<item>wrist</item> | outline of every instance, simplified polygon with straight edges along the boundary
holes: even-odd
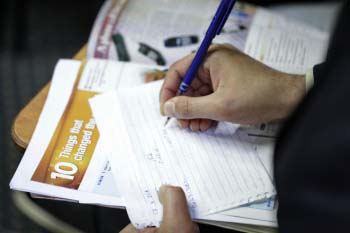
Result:
[[[305,95],[306,91],[305,80],[305,75],[300,75],[286,74],[284,82],[285,86],[285,88],[283,88],[282,95],[281,119],[284,119],[288,117],[294,110],[299,104]]]

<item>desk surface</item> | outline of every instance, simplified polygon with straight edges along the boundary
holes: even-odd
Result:
[[[40,91],[19,113],[16,117],[12,125],[11,135],[16,145],[23,149],[27,147],[35,128],[39,117],[45,102],[49,89],[50,83],[47,83]],[[86,56],[86,47],[83,47],[74,57],[74,59],[79,60],[83,60]]]

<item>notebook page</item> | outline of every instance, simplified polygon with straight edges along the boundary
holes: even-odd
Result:
[[[270,197],[275,194],[272,182],[251,144],[241,139],[234,131],[229,123],[222,123],[219,130],[212,129],[207,132],[193,132],[179,128],[175,125],[164,127],[165,118],[159,115],[159,108],[158,95],[161,83],[157,82],[131,89],[120,90],[116,93],[103,94],[90,101],[100,132],[113,147],[110,154],[110,160],[113,168],[120,176],[116,178],[125,202],[131,221],[138,227],[144,227],[150,225],[158,225],[162,216],[162,207],[158,200],[157,191],[162,184],[181,186],[186,194],[192,217],[197,218],[204,215],[239,206],[243,204]]]

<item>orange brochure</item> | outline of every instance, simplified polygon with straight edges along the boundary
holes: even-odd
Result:
[[[111,165],[107,158],[107,152],[104,147],[89,104],[89,99],[98,94],[116,90],[121,87],[134,87],[144,83],[147,75],[156,69],[160,71],[163,67],[144,65],[97,59],[91,59],[83,63],[71,60],[60,60],[56,66],[49,94],[31,141],[13,178],[10,184],[12,189],[29,192],[38,197],[47,196],[51,198],[66,199],[84,203],[91,203],[110,206],[124,206],[123,202],[111,171]]]

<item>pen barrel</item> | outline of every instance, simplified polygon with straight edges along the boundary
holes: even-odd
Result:
[[[202,42],[190,66],[185,75],[181,84],[178,89],[178,93],[185,93],[188,89],[197,73],[200,66],[205,58],[208,49],[212,41],[217,34],[219,34],[225,23],[234,5],[235,0],[222,0],[217,10]]]
[[[190,85],[197,73],[199,68],[203,61],[206,55],[208,49],[211,43],[213,36],[210,35],[205,37],[192,62],[184,77],[182,82],[179,88],[179,92],[185,93],[188,89]]]

